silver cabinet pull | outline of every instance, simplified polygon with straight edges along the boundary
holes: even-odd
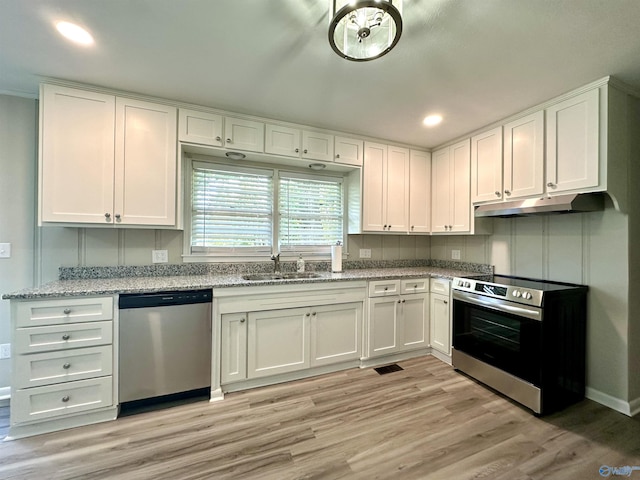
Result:
[[[297,148],[293,151],[295,151],[295,153],[299,153],[299,148]]]
[[[511,195],[511,191],[510,190],[506,190],[503,192],[507,195]]]
[[[547,187],[554,188],[556,185],[552,182],[548,182],[547,185]]]
[[[303,151],[304,154],[307,154],[308,152],[307,148],[306,150],[305,148]]]
[[[65,334],[62,335],[62,340],[65,340],[66,341],[70,339],[70,335],[65,333]]]
[[[244,323],[246,321],[246,317],[245,319],[244,317],[240,319],[240,323]]]
[[[308,312],[304,315],[307,317],[311,316],[310,315],[310,313]]]
[[[501,197],[499,196],[501,195],[499,191],[496,191],[494,192],[497,197]]]
[[[65,403],[69,401],[70,399],[71,398],[67,395],[66,395],[62,397],[61,401]]]
[[[443,301],[444,304],[448,304],[448,301],[446,300]]]
[[[69,308],[65,308],[63,311],[63,312],[65,315],[69,315],[71,313],[71,309]]]
[[[68,369],[71,367],[71,364],[67,362],[68,363],[64,363],[63,365],[63,369],[67,370]]]
[[[111,214],[107,212],[107,213],[104,214],[106,220],[109,221],[111,216]]]
[[[119,214],[117,214],[115,215],[116,221],[120,221],[121,219],[121,215]]]
[[[220,141],[222,140],[220,136],[216,136],[215,139],[216,141]]]
[[[230,144],[231,142],[232,144],[232,140],[229,138],[227,138],[226,141],[226,143]]]

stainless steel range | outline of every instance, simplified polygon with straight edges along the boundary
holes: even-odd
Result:
[[[454,367],[529,408],[537,414],[547,414],[565,407],[584,398],[585,380],[586,286],[500,275],[495,275],[488,281],[465,278],[453,278],[453,339],[452,362]]]

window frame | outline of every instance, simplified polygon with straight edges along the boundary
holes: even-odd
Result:
[[[268,261],[271,254],[280,253],[282,260],[292,260],[303,254],[304,259],[321,260],[327,260],[331,258],[330,245],[317,248],[303,248],[287,249],[280,252],[278,243],[279,225],[278,196],[280,173],[289,174],[295,177],[323,180],[329,180],[338,179],[342,186],[342,244],[347,252],[348,228],[348,203],[349,197],[347,176],[348,172],[326,171],[316,174],[305,169],[292,166],[250,162],[244,162],[242,166],[217,157],[184,156],[184,198],[183,210],[184,214],[183,245],[183,251],[182,258],[185,263],[200,262],[236,263],[241,262]],[[192,218],[192,182],[194,165],[206,168],[207,166],[216,167],[229,171],[250,172],[267,172],[272,176],[273,194],[272,233],[271,250],[250,251],[244,250],[234,253],[232,248],[213,251],[192,253],[191,248]]]

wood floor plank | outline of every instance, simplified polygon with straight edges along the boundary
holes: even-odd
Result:
[[[373,369],[353,369],[303,380],[227,394],[223,402],[199,402],[123,417],[114,421],[0,444],[0,479],[40,480],[115,479],[137,480],[256,479],[264,480],[363,479],[439,480],[485,478],[520,480],[603,478],[597,473],[600,466],[640,465],[640,419],[630,418],[587,400],[548,417],[535,417],[528,410],[460,373],[431,356],[400,362],[403,370],[379,376]]]

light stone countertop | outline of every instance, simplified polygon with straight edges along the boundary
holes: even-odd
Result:
[[[349,281],[358,280],[378,280],[408,278],[435,277],[451,279],[455,277],[484,277],[488,274],[471,271],[425,266],[423,267],[370,268],[346,270],[342,273],[316,272],[319,276],[315,278],[289,279],[250,281],[243,279],[240,273],[228,274],[184,275],[82,279],[60,280],[48,283],[38,287],[25,289],[3,295],[2,299],[32,299],[52,297],[107,295],[126,293],[150,293],[164,291],[257,286]]]

